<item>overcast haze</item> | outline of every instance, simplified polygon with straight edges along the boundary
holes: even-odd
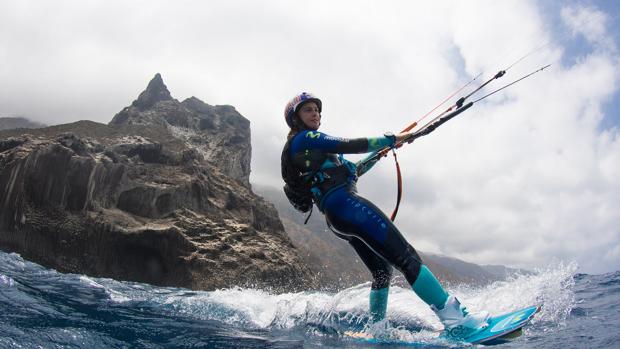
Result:
[[[487,99],[399,153],[404,175],[404,197],[397,223],[414,247],[471,261],[534,268],[561,261],[577,261],[582,272],[597,273],[620,269],[620,179],[619,97],[618,6],[615,1],[457,1],[453,2],[385,1],[16,1],[0,1],[0,116],[23,116],[49,125],[87,119],[105,123],[137,97],[156,73],[160,72],[173,97],[180,100],[194,96],[210,104],[230,104],[251,121],[253,154],[251,183],[281,186],[279,158],[287,130],[282,114],[286,101],[301,90],[315,93],[324,101],[322,132],[343,137],[371,136],[404,128],[480,72],[480,83],[534,49],[540,48],[509,69],[506,76],[490,85],[487,92],[545,65],[553,66]],[[389,157],[359,181],[358,190],[388,212],[393,208],[396,187],[393,161]]]

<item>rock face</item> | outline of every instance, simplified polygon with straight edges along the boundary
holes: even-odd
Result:
[[[196,149],[206,161],[217,167],[225,174],[239,181],[249,188],[249,183],[251,152],[250,123],[231,106],[211,106],[194,97],[189,98],[181,103],[172,98],[160,75],[158,73],[148,85],[147,89],[130,106],[125,108],[112,119],[109,125],[131,125],[158,126],[166,128],[176,137],[187,143],[189,147]]]
[[[250,135],[249,122],[231,106],[210,106],[193,97],[181,103],[172,98],[158,74],[132,105],[124,109],[107,125],[86,121],[34,130],[0,131],[0,249],[19,253],[26,258],[61,271],[171,286],[210,290],[238,285],[265,288],[277,291],[314,288],[316,284],[308,269],[301,262],[297,251],[286,234],[274,206],[252,192],[249,185]]]

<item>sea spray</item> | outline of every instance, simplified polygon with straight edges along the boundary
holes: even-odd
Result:
[[[442,328],[434,313],[409,288],[393,285],[390,289],[387,316],[384,322],[370,325],[368,314],[369,282],[336,292],[309,291],[294,293],[274,294],[265,290],[234,288],[211,291],[198,291],[60,273],[23,260],[19,255],[0,253],[0,302],[0,347],[46,347],[52,340],[60,346],[69,347],[87,346],[92,348],[125,347],[159,348],[170,347],[225,347],[232,344],[239,347],[258,348],[274,347],[283,348],[304,346],[341,348],[364,346],[344,334],[348,331],[362,331],[388,342],[414,342],[418,345],[442,348],[459,346],[436,338]],[[617,294],[620,274],[596,275],[575,274],[577,267],[574,263],[556,263],[532,273],[514,276],[507,280],[484,286],[453,285],[448,287],[450,293],[455,295],[472,311],[487,310],[495,314],[532,304],[543,304],[543,309],[525,330],[526,334],[504,348],[556,348],[582,348],[584,339],[604,347],[616,336],[600,323],[617,327],[616,314],[619,308]]]
[[[574,283],[573,276],[577,269],[576,263],[563,263],[559,262],[537,270],[533,273],[513,275],[505,281],[497,281],[487,286],[478,288],[465,285],[456,286],[453,291],[470,310],[487,310],[493,315],[533,305],[543,305],[542,311],[536,318],[542,318],[546,321],[563,321],[574,304]]]
[[[14,281],[11,277],[4,275],[0,274],[0,287],[11,287],[14,285]]]
[[[371,283],[365,283],[334,293],[308,291],[296,293],[274,294],[261,290],[238,288],[225,289],[208,292],[182,292],[173,289],[148,298],[152,302],[158,302],[174,313],[206,320],[215,320],[239,327],[270,330],[279,329],[305,328],[310,332],[345,333],[348,329],[361,330],[390,339],[408,340],[412,338],[424,341],[436,336],[442,327],[432,310],[409,289],[396,286],[391,287],[386,322],[379,327],[368,326],[368,299]],[[544,322],[560,322],[565,319],[574,303],[574,295],[572,291],[572,277],[577,265],[559,263],[531,274],[517,275],[505,281],[499,281],[483,287],[475,287],[467,285],[456,285],[449,288],[450,293],[456,295],[471,312],[486,310],[492,314],[498,314],[535,304],[544,304],[543,309],[539,316]],[[131,299],[132,295],[140,295],[136,290],[111,290],[107,292],[117,299]]]

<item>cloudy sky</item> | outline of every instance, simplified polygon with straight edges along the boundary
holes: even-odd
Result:
[[[287,130],[282,114],[286,101],[301,90],[320,95],[324,103],[322,131],[336,136],[351,137],[379,135],[386,131],[397,131],[424,114],[473,77],[483,73],[474,85],[511,66],[504,77],[488,86],[487,92],[545,65],[553,66],[479,103],[470,110],[398,153],[405,178],[403,203],[397,223],[415,248],[435,252],[479,263],[495,263],[532,268],[577,260],[583,272],[596,273],[620,270],[620,120],[619,65],[620,6],[614,1],[399,1],[150,1],[37,1],[9,0],[0,2],[0,116],[22,116],[52,125],[86,119],[106,123],[137,96],[159,71],[173,96],[181,101],[193,95],[210,104],[230,104],[251,121],[253,154],[251,182],[281,187],[279,157]],[[359,191],[389,212],[393,208],[396,187],[393,161],[389,158],[359,180]]]

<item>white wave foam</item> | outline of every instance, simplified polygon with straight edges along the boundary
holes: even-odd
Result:
[[[493,316],[533,305],[542,305],[542,309],[532,322],[535,327],[537,323],[554,324],[563,324],[575,303],[573,276],[578,268],[576,263],[570,263],[566,264],[559,262],[553,264],[530,275],[518,275],[506,281],[496,282],[484,287],[473,287],[465,285],[458,285],[449,289],[449,293],[455,295],[467,307],[470,312],[489,311]],[[402,329],[398,331],[388,328],[386,332],[391,340],[410,341],[411,338],[424,342],[438,334],[431,329],[438,331],[443,328],[440,323],[429,307],[409,290],[396,287],[390,291],[390,300],[388,306],[388,319],[398,323],[412,323],[418,325],[424,330],[412,333]]]
[[[119,283],[111,279],[94,279],[90,277],[84,275],[80,275],[78,279],[87,286],[91,288],[98,289],[104,291],[111,301],[117,303],[123,303],[131,301],[132,299],[124,294],[112,288],[105,285],[107,283]]]
[[[0,274],[0,286],[10,287],[14,286],[14,281],[11,277],[4,275]]]
[[[506,281],[496,282],[481,289],[470,289],[462,287],[454,291],[457,295],[461,294],[463,298],[467,300],[472,309],[487,310],[496,315],[520,308],[535,305],[542,305],[542,311],[536,316],[536,321],[563,322],[574,305],[574,283],[573,276],[577,270],[577,263],[565,264],[561,262],[557,262],[530,275],[517,275]]]
[[[169,288],[141,288],[137,285],[111,281],[104,283],[113,301],[122,302],[131,301],[146,301],[157,304],[164,310],[180,315],[221,322],[245,328],[266,329],[281,329],[304,328],[311,333],[322,335],[329,333],[343,333],[349,327],[363,326],[368,320],[368,303],[370,283],[363,284],[334,293],[311,291],[294,293],[274,294],[262,290],[238,288],[225,289],[209,292],[184,290]],[[530,275],[521,275],[483,287],[474,287],[459,285],[449,288],[449,292],[457,297],[473,312],[486,310],[492,314],[499,314],[532,305],[543,304],[542,310],[533,321],[534,327],[538,323],[560,323],[565,321],[575,303],[573,289],[573,276],[577,269],[576,264],[557,263]],[[390,289],[387,320],[364,329],[373,336],[387,340],[424,343],[432,342],[437,344],[437,336],[442,327],[432,310],[408,288],[394,286]]]
[[[88,287],[100,289],[106,289],[104,285],[101,284],[92,278],[84,275],[79,275],[78,278],[81,282],[87,285]]]

